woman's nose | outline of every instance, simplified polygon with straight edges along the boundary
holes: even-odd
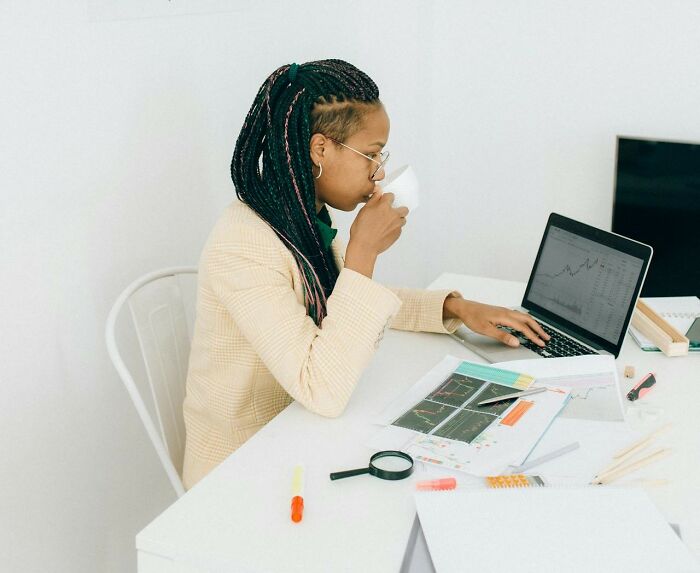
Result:
[[[373,177],[372,180],[376,182],[381,181],[385,178],[386,175],[384,166],[383,168],[382,166]]]

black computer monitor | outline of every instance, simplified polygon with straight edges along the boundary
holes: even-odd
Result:
[[[641,296],[700,296],[700,144],[625,137],[617,138],[617,156],[612,231],[653,246],[654,253]]]

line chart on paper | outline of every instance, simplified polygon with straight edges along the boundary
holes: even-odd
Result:
[[[624,417],[621,409],[619,394],[614,374],[609,372],[581,375],[571,375],[547,378],[540,378],[539,382],[548,386],[563,386],[571,388],[570,399],[559,416],[563,418],[568,418],[604,421],[623,421]]]

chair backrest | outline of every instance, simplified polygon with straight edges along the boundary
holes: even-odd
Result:
[[[133,402],[178,497],[184,494],[181,478],[185,440],[184,418],[182,412],[193,322],[194,294],[197,290],[192,287],[192,277],[196,276],[196,267],[175,267],[152,272],[136,280],[121,293],[111,309],[106,326],[106,339],[109,355]],[[138,341],[145,377],[143,386],[147,386],[148,398],[152,402],[153,416],[149,412],[146,402],[123,358],[116,341],[116,323],[124,307],[128,307],[133,330]],[[190,277],[189,283],[182,277]]]

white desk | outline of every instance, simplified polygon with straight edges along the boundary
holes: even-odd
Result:
[[[329,472],[363,466],[372,452],[364,445],[380,428],[372,424],[373,417],[449,353],[472,361],[484,361],[445,335],[388,331],[375,357],[360,382],[344,414],[339,419],[324,419],[293,403],[222,464],[136,536],[140,573],[192,572],[347,571],[399,571],[415,515],[413,495],[415,481],[427,477],[420,463],[411,477],[401,482],[385,482],[366,475],[331,483]],[[656,371],[659,383],[644,401],[661,408],[677,422],[668,438],[674,443],[675,454],[651,466],[648,476],[670,478],[672,484],[648,490],[668,521],[679,524],[684,541],[700,557],[700,488],[696,482],[700,467],[700,354],[670,359],[658,353],[644,353],[629,337],[617,362],[624,393],[633,383],[621,376],[625,364],[634,364],[639,378],[646,371]],[[442,275],[429,288],[458,288],[466,298],[508,306],[520,303],[525,284],[457,275]],[[290,491],[292,468],[300,461],[306,465],[305,512],[301,524],[290,521]]]

